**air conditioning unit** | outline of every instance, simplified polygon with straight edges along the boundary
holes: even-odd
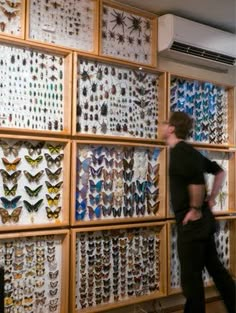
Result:
[[[236,35],[202,24],[170,14],[166,14],[158,18],[158,51],[160,55],[188,63],[199,64],[210,68],[226,70],[231,67],[236,65]]]

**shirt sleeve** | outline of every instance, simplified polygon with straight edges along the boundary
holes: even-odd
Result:
[[[209,159],[203,156],[204,168],[204,172],[215,175],[220,172],[224,170],[219,166],[217,162],[209,160]]]

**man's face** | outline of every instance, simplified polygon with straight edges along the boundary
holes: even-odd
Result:
[[[172,132],[172,128],[169,124],[168,121],[163,121],[160,125],[159,132],[160,136],[160,140],[161,139],[166,141],[169,137]]]

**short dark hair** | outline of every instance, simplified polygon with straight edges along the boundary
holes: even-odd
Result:
[[[169,125],[175,127],[175,134],[177,138],[181,139],[185,139],[188,137],[191,130],[193,126],[193,120],[189,115],[184,112],[172,112],[169,121]]]

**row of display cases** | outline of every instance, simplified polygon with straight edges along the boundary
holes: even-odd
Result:
[[[193,143],[204,146],[213,146],[218,148],[235,146],[234,104],[235,88],[197,80],[159,71],[147,69],[141,69],[131,65],[123,65],[117,62],[88,57],[64,50],[31,43],[21,40],[1,38],[0,53],[4,56],[0,64],[0,75],[2,79],[0,86],[1,101],[0,112],[0,130],[5,133],[14,132],[33,135],[67,136],[71,135],[80,138],[146,142],[151,143],[163,143],[159,134],[159,125],[169,117],[171,111],[186,111],[194,119],[194,126],[190,139]]]
[[[113,59],[113,58],[151,67],[156,67],[157,27],[157,16],[153,14],[111,1],[103,0],[104,1],[94,0],[72,0],[68,2],[60,1],[53,1],[37,0],[31,1],[20,0],[18,1],[2,1],[0,15],[1,19],[0,30],[0,35],[11,36],[33,42],[42,43],[49,46],[60,47]]]
[[[168,195],[167,148],[163,146],[122,142],[115,142],[76,140],[54,138],[2,135],[0,143],[1,181],[1,196],[0,219],[1,231],[6,231],[18,229],[35,229],[53,227],[112,224],[146,221],[154,221],[173,217]],[[198,147],[199,151],[210,159],[217,162],[226,172],[226,179],[216,200],[216,206],[212,209],[216,215],[234,214],[235,210],[235,154],[226,149],[217,150]],[[214,176],[206,175],[207,190],[211,190]]]
[[[0,262],[5,268],[5,306],[6,312],[11,312],[12,307],[39,313],[46,308],[51,312],[97,312],[109,310],[118,307],[164,297],[180,291],[179,276],[179,265],[176,256],[176,234],[174,221],[169,220],[165,222],[145,223],[124,225],[83,228],[74,228],[70,230],[55,230],[35,232],[12,233],[0,235]],[[221,260],[235,278],[236,273],[235,262],[235,241],[236,227],[235,218],[221,217],[218,220],[219,227],[215,237],[217,250]],[[205,271],[203,276],[206,286],[213,285]]]

